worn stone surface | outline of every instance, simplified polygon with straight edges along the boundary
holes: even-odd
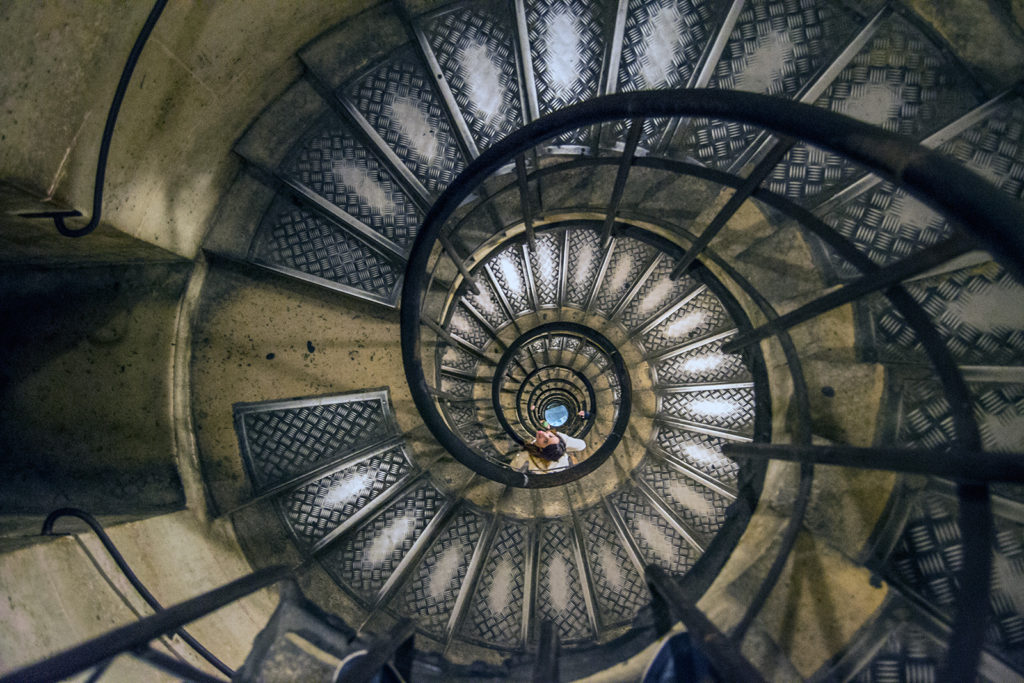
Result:
[[[181,262],[91,266],[74,268],[12,267],[0,274],[0,346],[3,354],[0,379],[4,418],[0,422],[0,511],[45,514],[56,507],[75,505],[103,515],[163,511],[182,507],[185,501],[178,476],[170,427],[171,364],[177,309],[192,264]]]
[[[343,393],[377,387],[388,387],[400,428],[403,432],[422,424],[412,404],[401,361],[397,312],[261,272],[222,265],[210,270],[193,333],[192,374],[193,415],[196,423],[200,456],[206,480],[215,501],[227,510],[248,496],[231,406],[236,403]]]
[[[1011,86],[1024,75],[1024,4],[1017,0],[903,0],[906,4],[945,39],[956,55],[969,66],[982,84],[994,92]]]

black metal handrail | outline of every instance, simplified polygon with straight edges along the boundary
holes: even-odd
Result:
[[[146,650],[150,642],[249,594],[287,578],[293,570],[284,566],[275,566],[258,570],[218,588],[87,641],[40,662],[16,670],[0,677],[0,683],[48,683],[70,677],[103,663],[120,654],[127,652],[145,652],[142,656],[159,666],[165,662],[157,656],[151,658]],[[194,680],[221,680],[190,668],[187,675]]]
[[[28,213],[22,215],[26,217],[52,219],[59,233],[68,237],[80,237],[88,235],[97,228],[101,220],[105,174],[109,152],[120,109],[133,73],[148,39],[167,4],[167,0],[156,0],[142,28],[135,41],[124,66],[110,106],[100,144],[93,193],[92,214],[87,224],[79,228],[72,228],[67,225],[66,219],[83,215],[78,210]]]
[[[460,446],[444,426],[429,398],[419,354],[420,299],[431,248],[454,209],[483,181],[522,152],[565,131],[615,119],[674,116],[706,116],[761,126],[784,136],[801,139],[851,159],[899,185],[959,223],[1017,278],[1024,281],[1024,235],[1020,234],[1021,208],[978,176],[953,161],[914,142],[843,116],[795,102],[740,92],[712,90],[685,90],[669,92],[634,92],[594,99],[549,115],[517,131],[472,162],[429,211],[414,246],[403,286],[402,327],[403,361],[415,403],[433,434],[459,458]],[[978,662],[985,621],[976,614],[985,610],[992,524],[985,486],[971,483],[960,485],[960,522],[965,549],[965,561],[948,655],[942,671],[944,678],[959,680],[971,676]],[[980,439],[963,376],[924,312],[897,282],[915,269],[905,262],[879,269],[842,236],[816,219],[812,229],[851,264],[881,284],[854,291],[857,298],[880,288],[918,334],[954,410],[955,445],[966,451],[980,451]],[[802,468],[801,493],[809,492],[809,463]],[[770,332],[782,343],[786,327],[780,322]],[[770,196],[766,191],[751,187],[751,196]],[[944,254],[928,254],[940,260]],[[797,424],[804,431],[810,424]]]
[[[54,524],[62,517],[75,517],[85,522],[95,534],[122,573],[135,590],[154,611],[158,613],[164,610],[163,606],[142,582],[130,567],[99,521],[92,514],[77,508],[61,508],[50,513],[44,521],[40,535],[52,535]],[[182,627],[173,631],[189,646],[214,667],[229,677],[234,676],[234,671],[199,642]]]

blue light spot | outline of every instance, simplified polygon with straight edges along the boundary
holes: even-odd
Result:
[[[545,412],[545,418],[552,427],[558,427],[564,424],[568,419],[568,410],[564,405],[558,404],[548,408]]]

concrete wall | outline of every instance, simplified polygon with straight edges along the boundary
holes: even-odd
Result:
[[[221,194],[238,167],[230,148],[259,110],[301,73],[294,52],[319,32],[375,4],[372,0],[347,0],[343,2],[277,2],[273,0],[233,0],[222,2],[182,0],[167,4],[136,69],[118,121],[107,172],[104,221],[126,233],[189,258],[195,255]],[[0,76],[0,179],[34,198],[90,212],[99,142],[110,103],[128,53],[152,6],[149,2],[96,1],[79,3],[50,0],[39,2],[4,2],[0,7],[0,44],[4,45],[4,68]],[[52,222],[37,221],[39,231],[53,232]],[[17,209],[5,203],[0,210],[8,214]],[[0,219],[0,234],[8,229]]]

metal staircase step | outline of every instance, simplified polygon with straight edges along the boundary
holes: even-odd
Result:
[[[921,139],[979,103],[975,88],[961,66],[949,58],[909,21],[898,14],[892,14],[884,20],[868,44],[835,79],[825,92],[814,104],[916,139]],[[762,185],[799,203],[847,182],[863,172],[852,163],[804,143],[798,143]]]
[[[452,111],[463,119],[477,150],[482,151],[523,125],[524,101],[516,55],[513,17],[501,8],[458,6],[441,10],[417,19],[416,23],[424,38],[456,105]]]

